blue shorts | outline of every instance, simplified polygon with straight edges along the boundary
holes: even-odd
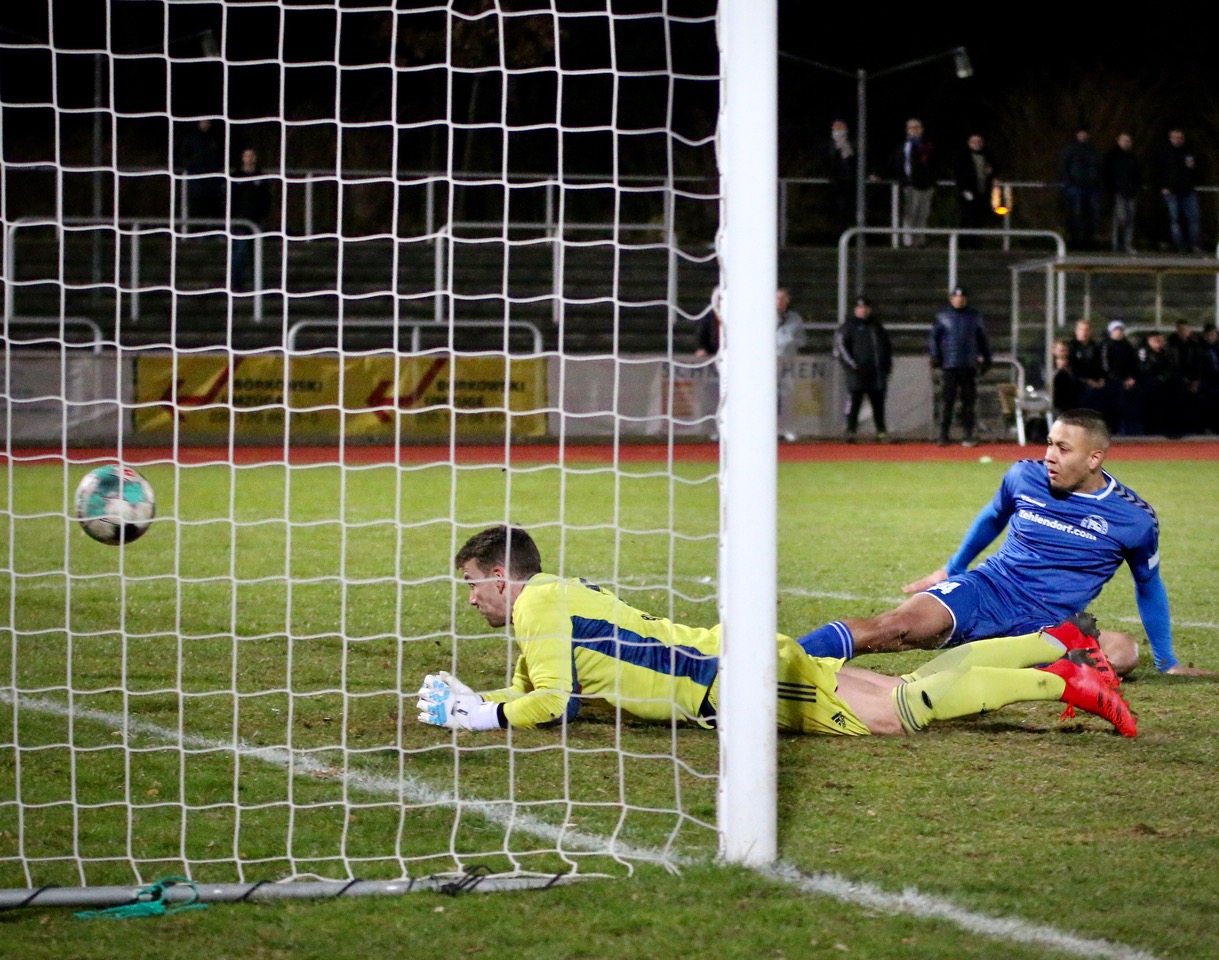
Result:
[[[1064,618],[1031,601],[1026,591],[1016,584],[990,576],[981,569],[974,569],[948,578],[923,592],[941,603],[953,617],[953,630],[943,646],[949,647],[976,640],[996,637],[1015,636],[1036,632],[1047,626],[1058,625]]]

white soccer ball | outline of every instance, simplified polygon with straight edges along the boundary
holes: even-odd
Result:
[[[92,470],[84,477],[77,488],[75,496],[76,517],[86,534],[97,541],[110,545],[133,542],[147,531],[155,514],[155,497],[151,485],[135,470],[115,463]]]

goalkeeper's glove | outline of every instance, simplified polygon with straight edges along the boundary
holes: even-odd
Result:
[[[435,675],[427,675],[418,693],[419,722],[455,730],[488,730],[500,728],[498,703],[485,701],[467,685],[445,671]]]

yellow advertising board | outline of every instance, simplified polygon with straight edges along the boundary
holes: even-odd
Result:
[[[292,443],[329,443],[341,436],[374,442],[447,439],[452,429],[459,438],[503,437],[507,423],[513,436],[544,436],[546,431],[546,367],[544,359],[430,354],[399,356],[386,354],[348,358],[275,354],[237,356],[218,354],[141,356],[135,365],[135,430],[145,438],[169,440],[176,434],[197,441],[237,441],[283,440],[285,432]]]

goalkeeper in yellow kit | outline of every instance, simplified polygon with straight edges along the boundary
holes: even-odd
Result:
[[[473,536],[454,559],[470,589],[470,601],[493,628],[511,624],[519,654],[510,687],[477,693],[446,672],[427,676],[418,696],[419,721],[452,729],[483,730],[537,726],[576,717],[584,700],[602,700],[644,720],[686,720],[708,727],[715,727],[720,627],[696,628],[644,614],[594,583],[542,573],[539,551],[527,531],[498,525]],[[788,636],[778,636],[778,722],[780,729],[799,732],[852,735],[913,733],[931,722],[988,712],[1019,701],[1060,701],[1105,718],[1127,737],[1136,735],[1135,718],[1115,688],[1120,683],[1097,646],[1094,620],[1085,615],[1026,636],[972,642],[949,650],[910,674],[897,678],[850,665],[839,659],[812,657]]]

